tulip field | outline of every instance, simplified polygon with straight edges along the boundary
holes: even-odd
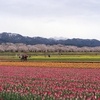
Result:
[[[98,62],[0,62],[0,100],[100,100],[100,63]]]

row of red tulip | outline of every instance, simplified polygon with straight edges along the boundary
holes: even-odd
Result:
[[[100,96],[100,69],[93,69],[67,68],[47,68],[41,67],[43,68],[37,67],[8,67],[0,66],[0,98],[2,98],[5,100],[6,93],[15,93],[16,95],[19,94],[22,96],[30,98],[41,98],[37,100],[45,100],[45,98],[53,98],[50,100],[64,100],[69,98],[75,100],[77,99],[82,100],[99,100]],[[16,100],[21,100],[19,99],[13,99]],[[26,99],[24,100],[28,100],[30,99]],[[31,99],[29,100],[33,100],[35,99]],[[13,94],[12,96],[14,97]],[[12,99],[7,99],[10,100]],[[4,95],[5,93],[5,96]]]

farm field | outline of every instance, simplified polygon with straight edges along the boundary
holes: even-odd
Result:
[[[18,53],[12,52],[2,52],[4,53],[0,53],[0,61],[17,61],[19,62],[20,60],[19,55],[24,54],[25,54],[29,55],[28,60],[28,61],[32,62],[36,61],[34,62],[39,61],[44,61],[42,62],[48,61],[46,62],[50,61],[51,63],[51,61],[56,62],[100,62],[100,53],[98,52],[64,52],[60,54],[59,54],[56,52],[50,52],[46,53],[40,52],[34,52],[36,53],[32,52],[34,53],[28,52],[27,53],[25,52]],[[50,56],[50,57],[48,56],[49,54]]]
[[[79,63],[75,62],[0,62],[0,100],[100,100],[100,63],[98,62],[77,62]]]
[[[47,68],[45,67],[50,68],[86,68],[86,69],[90,68],[94,68],[95,70],[95,68],[99,69],[100,67],[100,62],[0,62],[0,66],[14,66],[16,69],[16,66],[19,67],[17,66],[21,67],[25,67],[23,68],[28,67],[42,67]]]
[[[61,55],[54,53],[49,53],[50,57],[46,54],[40,52],[38,53],[28,53],[29,56],[27,61],[20,61],[19,54],[14,53],[10,53],[4,52],[6,53],[0,53],[0,100],[100,100],[100,53],[98,52],[89,52],[84,53],[74,52],[64,53]]]

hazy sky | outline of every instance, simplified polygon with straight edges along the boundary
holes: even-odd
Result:
[[[96,39],[100,40],[100,0],[0,0],[0,33],[5,32],[17,33],[22,35],[24,36],[28,36],[32,37],[39,36],[48,38],[51,37],[56,37],[75,38],[92,39]]]

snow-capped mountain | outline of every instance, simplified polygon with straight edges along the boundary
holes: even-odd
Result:
[[[30,37],[26,36],[28,37],[24,36],[20,35],[21,34],[11,33],[4,32],[0,34],[0,44],[3,43],[11,42],[12,43],[23,43],[28,45],[28,44],[32,45],[39,44],[54,45],[55,44],[70,45],[81,47],[84,46],[94,47],[95,46],[100,46],[100,41],[95,39],[81,39],[77,38],[69,39],[61,37],[48,38],[38,37]]]

